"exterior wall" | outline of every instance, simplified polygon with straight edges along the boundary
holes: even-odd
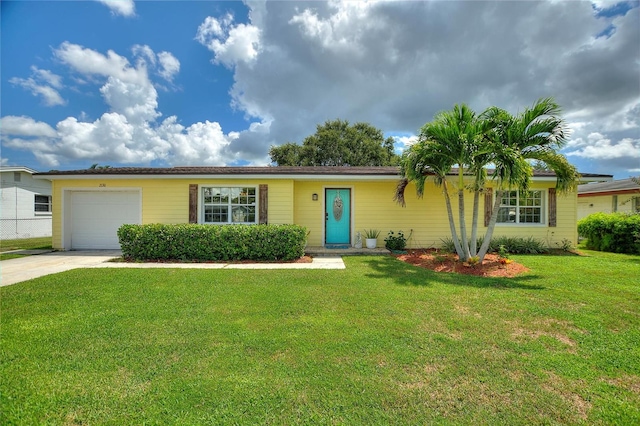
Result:
[[[89,191],[106,191],[129,188],[141,190],[142,198],[142,223],[188,223],[189,204],[189,185],[195,183],[201,186],[257,186],[262,183],[267,183],[269,190],[268,207],[269,223],[280,224],[293,223],[293,207],[291,202],[293,194],[293,184],[292,180],[270,181],[247,180],[193,179],[102,179],[98,178],[94,179],[84,179],[54,180],[53,185],[53,247],[59,249],[64,248],[62,222],[64,215],[64,192],[78,190]]]
[[[255,180],[197,179],[97,179],[54,180],[53,189],[53,247],[62,248],[63,190],[88,190],[97,191],[121,188],[140,188],[142,195],[142,223],[188,223],[189,184],[196,183],[201,186],[257,186],[264,183],[268,184],[268,219],[270,224],[284,224],[295,223],[306,227],[309,231],[309,246],[320,246],[324,245],[324,191],[328,188],[350,188],[352,196],[351,241],[354,242],[356,233],[373,228],[381,231],[377,244],[382,245],[389,231],[402,231],[408,239],[409,248],[440,247],[443,239],[450,238],[449,224],[442,190],[431,182],[427,182],[423,199],[417,198],[414,184],[409,185],[405,190],[406,207],[399,206],[393,199],[397,183],[396,179],[379,181],[349,180],[339,181],[275,179]],[[531,189],[545,190],[544,207],[544,223],[539,225],[496,224],[494,236],[531,236],[546,242],[551,248],[561,244],[563,238],[577,243],[576,217],[577,213],[577,194],[557,195],[557,227],[548,227],[548,198],[546,190],[555,186],[554,182],[535,182]],[[467,221],[467,234],[471,233],[473,195],[465,192],[465,205]],[[484,235],[484,197],[481,196],[478,221],[480,225],[477,235]],[[457,196],[452,192],[452,207],[457,227]],[[313,194],[318,194],[318,201],[313,201]]]
[[[493,236],[507,236],[526,237],[531,236],[537,239],[545,242],[548,247],[552,248],[556,248],[560,247],[565,239],[571,241],[573,245],[577,245],[577,195],[575,192],[568,194],[557,194],[556,199],[556,227],[548,227],[548,192],[545,192],[544,211],[544,224],[526,226],[515,224],[496,224]],[[535,190],[547,190],[555,187],[555,182],[549,182],[547,183],[533,183],[530,189]],[[486,233],[486,227],[482,227],[482,234]]]
[[[640,194],[634,194],[602,195],[582,196],[578,198],[578,210],[577,219],[579,220],[595,212],[611,213],[615,211],[619,212],[632,213],[635,207],[634,200],[635,197],[640,197]]]
[[[380,182],[348,181],[335,182],[331,181],[296,181],[295,186],[294,197],[296,201],[294,208],[294,222],[309,229],[309,246],[322,246],[324,241],[324,207],[323,196],[325,188],[351,188],[353,200],[352,243],[355,239],[355,233],[374,228],[381,231],[377,244],[382,245],[389,231],[402,231],[408,239],[408,248],[441,247],[443,239],[450,238],[450,230],[445,201],[441,188],[437,188],[432,182],[427,182],[423,199],[417,198],[414,184],[409,185],[405,191],[406,207],[399,206],[393,199],[397,181]],[[531,189],[545,191],[544,207],[544,223],[539,225],[497,224],[494,230],[494,236],[513,236],[526,237],[530,236],[543,241],[550,247],[559,247],[564,239],[577,243],[576,217],[577,207],[577,198],[575,193],[565,195],[557,194],[556,227],[548,227],[548,195],[546,190],[555,186],[554,182],[532,184]],[[467,234],[471,234],[473,206],[473,195],[467,192],[465,196],[465,211]],[[484,225],[484,197],[480,196],[478,236],[484,235],[487,229]],[[451,193],[452,208],[457,230],[459,230],[457,193]],[[313,201],[311,196],[318,193],[318,201]]]
[[[52,235],[52,214],[48,212],[35,212],[35,195],[52,195],[51,181],[33,179],[30,173],[24,172],[15,172],[20,174],[20,181],[16,182],[14,178],[14,171],[3,171],[1,175],[0,194],[0,239],[18,239],[38,237],[47,237]]]

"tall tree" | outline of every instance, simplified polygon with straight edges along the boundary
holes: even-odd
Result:
[[[316,133],[305,138],[302,145],[287,143],[278,147],[272,146],[269,152],[272,162],[279,166],[380,166],[397,165],[400,157],[394,153],[393,138],[384,138],[382,131],[366,123],[358,123],[351,125],[346,121],[337,119],[317,126]]]
[[[552,99],[546,98],[539,101],[519,115],[513,116],[501,109],[492,106],[477,117],[466,105],[456,106],[451,110],[439,114],[422,128],[417,142],[404,153],[400,162],[402,178],[396,191],[396,200],[404,206],[404,191],[409,182],[415,182],[418,196],[423,196],[425,181],[432,176],[436,185],[442,186],[453,241],[459,258],[464,261],[476,255],[479,205],[480,193],[485,190],[487,183],[487,169],[491,164],[496,169],[489,175],[496,188],[496,197],[484,241],[477,254],[480,261],[484,260],[497,219],[501,199],[505,190],[512,189],[527,190],[533,173],[532,160],[543,163],[557,174],[557,191],[567,191],[575,187],[578,177],[576,169],[558,151],[565,143],[564,121],[559,117],[560,109]],[[454,184],[457,188],[459,215],[458,219],[459,237],[452,211],[447,178],[454,166],[458,167]],[[464,205],[465,191],[471,191],[474,197],[471,238],[467,238]]]

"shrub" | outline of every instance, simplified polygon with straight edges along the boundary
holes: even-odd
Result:
[[[548,252],[544,242],[533,237],[514,237],[500,236],[492,239],[490,243],[488,252],[498,252],[501,246],[504,246],[504,250],[509,253],[514,254],[540,254]],[[449,237],[442,240],[442,249],[449,252],[455,253],[455,247],[452,238]],[[479,237],[477,243],[477,249],[479,249],[483,241],[483,237]]]
[[[589,249],[621,253],[640,254],[640,214],[618,213],[594,213],[582,219],[578,222],[578,233],[587,239],[586,246]]]
[[[297,225],[208,225],[186,224],[148,224],[146,225],[124,225],[119,228],[118,235],[124,257],[138,261],[147,260],[217,261],[251,260],[262,261],[293,260],[303,256],[307,233],[305,228]]]
[[[394,231],[390,231],[388,235],[385,239],[385,246],[388,250],[397,251],[401,251],[405,249],[407,241],[402,231],[398,231],[397,236]]]

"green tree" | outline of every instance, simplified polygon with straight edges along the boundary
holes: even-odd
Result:
[[[404,206],[404,191],[409,182],[415,182],[418,196],[422,196],[427,179],[432,177],[436,185],[443,188],[452,238],[459,258],[464,261],[477,254],[481,262],[487,252],[497,219],[500,204],[504,191],[511,189],[527,190],[534,172],[530,161],[539,162],[555,172],[557,179],[556,189],[561,192],[575,188],[579,176],[575,168],[558,151],[565,143],[565,125],[558,106],[551,98],[541,99],[520,114],[514,116],[499,108],[491,107],[478,116],[465,105],[455,106],[453,110],[439,113],[433,121],[422,126],[418,141],[404,153],[400,162],[402,178],[396,191],[396,200]],[[482,246],[476,253],[480,193],[486,188],[488,178],[495,182],[496,196],[491,216]],[[471,238],[467,238],[464,205],[465,191],[471,191],[474,196]],[[460,237],[454,220],[450,199],[449,183],[454,185],[457,191],[459,216],[458,221]],[[457,179],[448,182],[447,177],[455,166],[457,166]],[[488,177],[486,169],[492,165],[495,169]]]
[[[393,138],[384,138],[382,131],[366,123],[358,123],[351,125],[346,121],[337,119],[317,126],[316,133],[305,138],[302,144],[288,143],[277,147],[273,145],[270,149],[269,154],[273,163],[279,166],[382,166],[397,165],[400,157],[394,153]]]

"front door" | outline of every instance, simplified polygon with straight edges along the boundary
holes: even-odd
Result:
[[[347,188],[335,188],[330,189],[325,189],[325,244],[345,244],[350,245],[351,225],[351,190]]]

